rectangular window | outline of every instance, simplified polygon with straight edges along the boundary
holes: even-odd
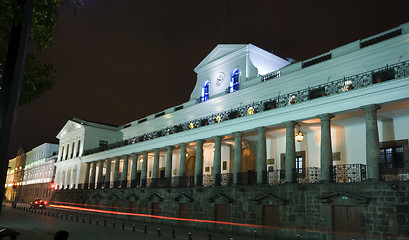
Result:
[[[107,150],[108,146],[108,141],[102,140],[99,141],[99,146],[100,150]]]
[[[77,143],[77,148],[76,157],[79,157],[80,153],[79,155],[80,151],[80,146],[81,142],[80,138]]]
[[[312,99],[318,98],[324,96],[326,96],[325,89],[325,87],[319,87],[315,89],[309,91],[309,97],[310,101]]]
[[[401,168],[403,168],[404,163],[403,152],[403,146],[396,146],[398,147],[394,147],[382,148],[380,150],[380,167],[384,169]]]
[[[303,171],[303,158],[301,156],[297,156],[296,159],[296,172],[298,173],[302,173]]]
[[[64,160],[64,146],[62,146],[61,151],[61,153],[60,160]]]
[[[223,170],[227,170],[227,161],[223,161],[222,171]]]
[[[384,70],[372,73],[372,82],[373,84],[381,82],[390,80],[395,78],[395,72],[393,68],[387,68]]]
[[[66,149],[65,160],[68,159],[69,155],[68,157],[69,152],[69,148],[70,150],[69,145],[70,144],[67,144]]]

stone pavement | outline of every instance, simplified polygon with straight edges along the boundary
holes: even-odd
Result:
[[[56,217],[58,212],[52,211],[49,217],[47,212],[51,209],[46,209],[46,215],[21,209],[14,209],[9,206],[3,205],[0,220],[0,226],[9,228],[21,233],[16,240],[52,240],[55,232],[59,230],[64,230],[70,233],[69,240],[101,240],[116,239],[120,240],[137,239],[142,239],[147,240],[156,239],[209,240],[211,236],[211,240],[228,240],[232,239],[237,240],[254,240],[254,237],[235,236],[228,234],[223,234],[215,232],[206,232],[175,228],[174,229],[164,226],[160,226],[160,236],[158,233],[158,226],[154,225],[136,224],[133,232],[133,226],[128,223],[124,226],[124,230],[122,230],[122,222],[119,221],[115,223],[115,228],[113,228],[113,220],[100,218],[97,226],[96,219],[91,219],[91,224],[88,217],[79,217],[78,222],[75,214],[71,219],[71,215],[59,213],[59,217]],[[106,220],[106,225],[104,228],[104,220]],[[144,233],[146,227],[147,233]],[[191,234],[189,238],[189,231]]]

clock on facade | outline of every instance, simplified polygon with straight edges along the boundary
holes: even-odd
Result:
[[[220,86],[224,80],[225,77],[223,73],[219,73],[216,79],[216,86]]]

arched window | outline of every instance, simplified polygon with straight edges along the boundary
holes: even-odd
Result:
[[[209,98],[209,82],[210,81],[206,80],[203,85],[202,87],[202,91],[201,102],[204,102],[208,100]]]
[[[238,90],[239,88],[239,68],[238,70],[237,68],[233,70],[231,74],[230,87],[230,92],[234,92]]]

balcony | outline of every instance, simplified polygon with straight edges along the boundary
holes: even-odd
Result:
[[[84,156],[128,145],[151,140],[160,137],[214,124],[249,115],[247,111],[251,108],[251,114],[256,114],[261,112],[268,111],[294,104],[297,104],[323,97],[327,97],[358,89],[364,88],[374,84],[401,78],[409,76],[409,61],[405,61],[362,73],[346,77],[319,85],[310,87],[293,92],[272,97],[272,98],[259,101],[207,116],[171,126],[128,139],[109,144],[106,148],[95,148],[84,151]],[[272,77],[280,77],[280,74],[273,74]]]

